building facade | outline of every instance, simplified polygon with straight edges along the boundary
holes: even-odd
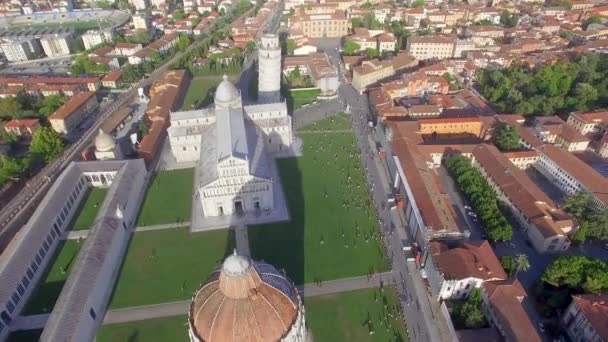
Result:
[[[584,342],[588,341],[599,342],[603,342],[608,341],[608,327],[606,324],[606,317],[608,317],[608,295],[604,294],[596,295],[590,294],[572,295],[572,301],[566,310],[562,318],[563,327],[570,340],[574,342]]]
[[[83,42],[86,50],[90,49],[100,44],[112,42],[113,38],[113,32],[108,30],[89,30],[82,34],[81,38]]]
[[[435,59],[448,59],[454,57],[456,38],[448,36],[410,36],[407,40],[407,44],[406,48],[407,52],[420,60]]]
[[[40,38],[41,45],[45,53],[48,57],[60,57],[70,55],[72,49],[72,45],[74,41],[74,32],[60,32],[50,35],[46,35]]]
[[[72,97],[62,106],[56,111],[48,117],[50,123],[52,127],[56,132],[64,134],[69,134],[75,127],[79,125],[86,115],[98,108],[99,104],[96,96],[94,92],[81,92]]]

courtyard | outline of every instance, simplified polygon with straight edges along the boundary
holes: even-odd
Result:
[[[155,177],[151,182],[146,194],[138,219],[137,226],[147,226],[185,222],[189,221],[191,216],[194,169],[190,168],[188,169],[170,170],[158,172]]]
[[[46,273],[43,276],[41,281],[37,286],[21,314],[26,315],[31,315],[51,312],[73,265],[83,243],[79,240],[64,240],[62,245],[58,246],[57,251],[50,263]]]
[[[235,245],[233,234],[226,229],[199,233],[191,233],[188,228],[155,230],[135,233],[131,241],[118,278],[110,304],[111,309],[171,302],[190,299],[201,283],[205,281],[207,277],[221,262],[227,254],[232,253]]]
[[[106,196],[108,189],[104,188],[91,188],[81,202],[72,224],[72,230],[85,230],[91,228],[98,212]]]
[[[304,106],[312,103],[318,101],[317,97],[320,93],[320,89],[307,89],[305,90],[291,90],[287,91],[286,97],[288,109],[290,113],[298,110]]]
[[[361,342],[368,341],[389,342],[408,341],[394,288],[383,289],[369,289],[309,298],[305,298],[306,317],[307,323],[314,336],[315,341],[324,341],[341,342],[356,341]]]
[[[296,284],[311,283],[316,279],[327,280],[364,275],[388,269],[380,239],[377,217],[369,195],[361,165],[360,156],[351,132],[309,132],[314,127],[306,127],[301,135],[303,143],[303,157],[277,160],[278,166],[292,220],[288,222],[256,226],[249,226],[249,240],[253,258],[269,262],[279,269],[285,269],[288,275]],[[345,127],[344,118],[330,119],[318,123],[319,127]]]
[[[109,342],[128,341],[132,342],[141,341],[172,342],[184,342],[189,341],[187,324],[188,318],[186,315],[168,317],[125,323],[106,325],[102,326],[99,330],[96,337],[96,342]]]
[[[209,105],[213,102],[213,92],[222,80],[222,74],[217,76],[197,76],[192,78],[188,91],[184,99],[181,110],[185,111],[203,108]],[[229,77],[230,81],[234,82],[238,77]]]

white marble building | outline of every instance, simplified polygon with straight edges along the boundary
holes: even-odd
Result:
[[[258,91],[259,92],[258,96],[261,103],[269,103],[279,101],[281,84],[281,49],[278,34],[267,33],[262,36],[258,45],[258,60],[259,68]]]
[[[170,144],[173,155],[178,163],[196,162],[198,169],[196,183],[198,188],[195,196],[200,200],[203,217],[212,217],[275,209],[274,189],[275,183],[271,171],[273,161],[267,153],[287,151],[291,146],[293,138],[291,120],[287,113],[286,102],[242,106],[241,94],[225,76],[215,92],[214,107],[206,109],[171,113],[171,126],[168,130]]]

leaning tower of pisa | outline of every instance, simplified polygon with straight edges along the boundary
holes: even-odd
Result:
[[[259,65],[258,94],[258,103],[272,103],[280,101],[281,71],[281,48],[279,42],[278,34],[265,33],[258,44],[258,61]]]

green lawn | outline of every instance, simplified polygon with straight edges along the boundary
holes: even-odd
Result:
[[[175,223],[179,221],[189,221],[191,216],[191,210],[193,186],[194,169],[184,169],[165,171],[160,171],[155,177],[148,189],[138,219],[137,226],[148,226],[153,225]]]
[[[106,325],[102,326],[96,337],[96,342],[124,342],[122,341],[137,342],[139,341],[146,342],[152,341],[157,342],[184,342],[189,341],[187,324],[188,318],[184,315],[182,316],[176,316],[126,323]]]
[[[365,183],[359,155],[351,133],[340,133],[326,134],[301,134],[304,141],[304,157],[278,160],[278,164],[284,191],[287,197],[291,218],[290,222],[249,227],[249,237],[253,258],[260,260],[266,260],[279,268],[284,268],[291,279],[297,284],[313,282],[315,277],[327,280],[368,274],[370,270],[379,271],[388,270],[382,246],[379,241],[377,220]],[[328,125],[325,121],[319,125]]]
[[[38,342],[41,334],[42,334],[42,330],[40,329],[36,329],[38,330],[27,330],[12,332],[8,337],[7,342]]]
[[[288,108],[291,112],[296,111],[301,108],[305,105],[310,104],[317,101],[317,97],[320,93],[320,89],[312,89],[308,90],[289,90],[286,97],[287,101]]]
[[[107,193],[108,189],[104,188],[92,188],[84,198],[81,202],[81,204],[78,210],[72,225],[72,230],[83,230],[91,228],[93,224],[97,214],[104,200]]]
[[[192,79],[183,103],[182,110],[190,110],[202,108],[212,103],[213,101],[213,95],[212,93],[222,80],[223,76],[220,75],[216,76],[203,76],[193,77]],[[235,77],[228,78],[233,82],[237,81]]]
[[[305,303],[307,324],[312,332],[315,341],[349,342],[354,341],[360,342],[371,341],[385,342],[390,341],[404,341],[408,340],[398,306],[394,289],[388,288],[383,291],[379,289],[369,289],[311,298],[306,298]]]
[[[56,254],[50,264],[50,268],[42,278],[43,280],[37,286],[25,307],[22,315],[30,315],[51,312],[64,284],[75,261],[78,253],[83,243],[77,240],[65,240],[63,246],[59,246]]]
[[[338,113],[330,118],[314,123],[302,129],[302,130],[313,131],[322,131],[345,130],[350,130],[352,126],[352,116],[347,113]]]
[[[116,285],[110,307],[117,308],[163,303],[190,299],[199,286],[207,277],[221,262],[227,254],[231,253],[235,245],[232,234],[226,229],[200,233],[191,233],[186,227],[177,229],[168,229],[135,233],[130,245]]]

